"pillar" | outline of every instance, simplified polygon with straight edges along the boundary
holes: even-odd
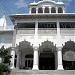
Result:
[[[15,58],[15,48],[13,46],[11,49],[11,54],[12,56],[11,61],[10,68],[13,69],[15,68],[14,64]]]
[[[65,70],[63,69],[62,58],[62,47],[58,47],[57,50],[58,64],[57,69],[58,70]]]
[[[63,13],[65,13],[65,8],[63,6],[62,11],[63,9]]]
[[[36,14],[38,14],[38,8],[36,8]]]
[[[56,7],[56,13],[58,13],[58,7]]]
[[[34,47],[34,53],[33,64],[33,70],[39,70],[39,66],[38,55],[39,57],[38,52],[38,47]]]
[[[57,35],[61,36],[60,35],[60,29],[59,20],[57,20]]]
[[[29,8],[29,14],[31,14],[31,8]]]
[[[41,8],[43,9],[43,15],[45,11],[45,7]]]
[[[38,21],[36,19],[35,26],[35,36],[39,35],[38,34]]]
[[[51,7],[49,7],[49,13],[51,13]]]

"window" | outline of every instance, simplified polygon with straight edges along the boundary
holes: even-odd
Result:
[[[16,29],[17,28],[35,28],[35,23],[17,23]]]
[[[51,9],[51,13],[56,13],[56,10],[53,6]]]
[[[45,13],[49,13],[49,8],[47,6],[45,9]]]
[[[36,13],[36,8],[32,8],[31,13]]]
[[[38,13],[43,13],[43,11],[41,7],[39,8],[38,9]]]
[[[58,13],[63,13],[63,11],[61,7],[58,8]]]
[[[75,28],[75,22],[60,22],[59,25],[60,23],[60,28]]]
[[[56,28],[57,26],[56,27],[56,22],[39,22],[38,27],[39,28]]]

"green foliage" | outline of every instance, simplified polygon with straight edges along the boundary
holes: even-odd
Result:
[[[10,63],[10,59],[12,56],[10,54],[10,48],[5,49],[3,45],[0,50],[0,56],[2,59],[2,63],[6,63],[4,64],[9,63]]]
[[[0,63],[0,75],[2,75],[3,72],[10,72],[10,69],[8,68],[9,67],[4,64]]]

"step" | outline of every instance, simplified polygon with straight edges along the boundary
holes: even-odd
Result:
[[[10,74],[11,75],[75,75],[75,70],[12,70]]]

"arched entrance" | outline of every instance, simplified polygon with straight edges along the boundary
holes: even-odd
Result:
[[[73,41],[67,41],[63,47],[62,54],[63,52],[63,68],[66,70],[75,70],[75,42]]]
[[[19,50],[20,54],[19,58],[20,56],[19,60],[20,64],[19,62],[20,69],[24,69],[28,70],[32,69],[33,65],[33,47],[29,44],[31,43],[27,41],[23,41],[19,43]]]
[[[42,70],[55,70],[55,52],[54,52],[56,48],[53,44],[53,43],[49,41],[44,41],[46,42],[43,42],[39,49],[40,49],[39,58],[39,69]]]

